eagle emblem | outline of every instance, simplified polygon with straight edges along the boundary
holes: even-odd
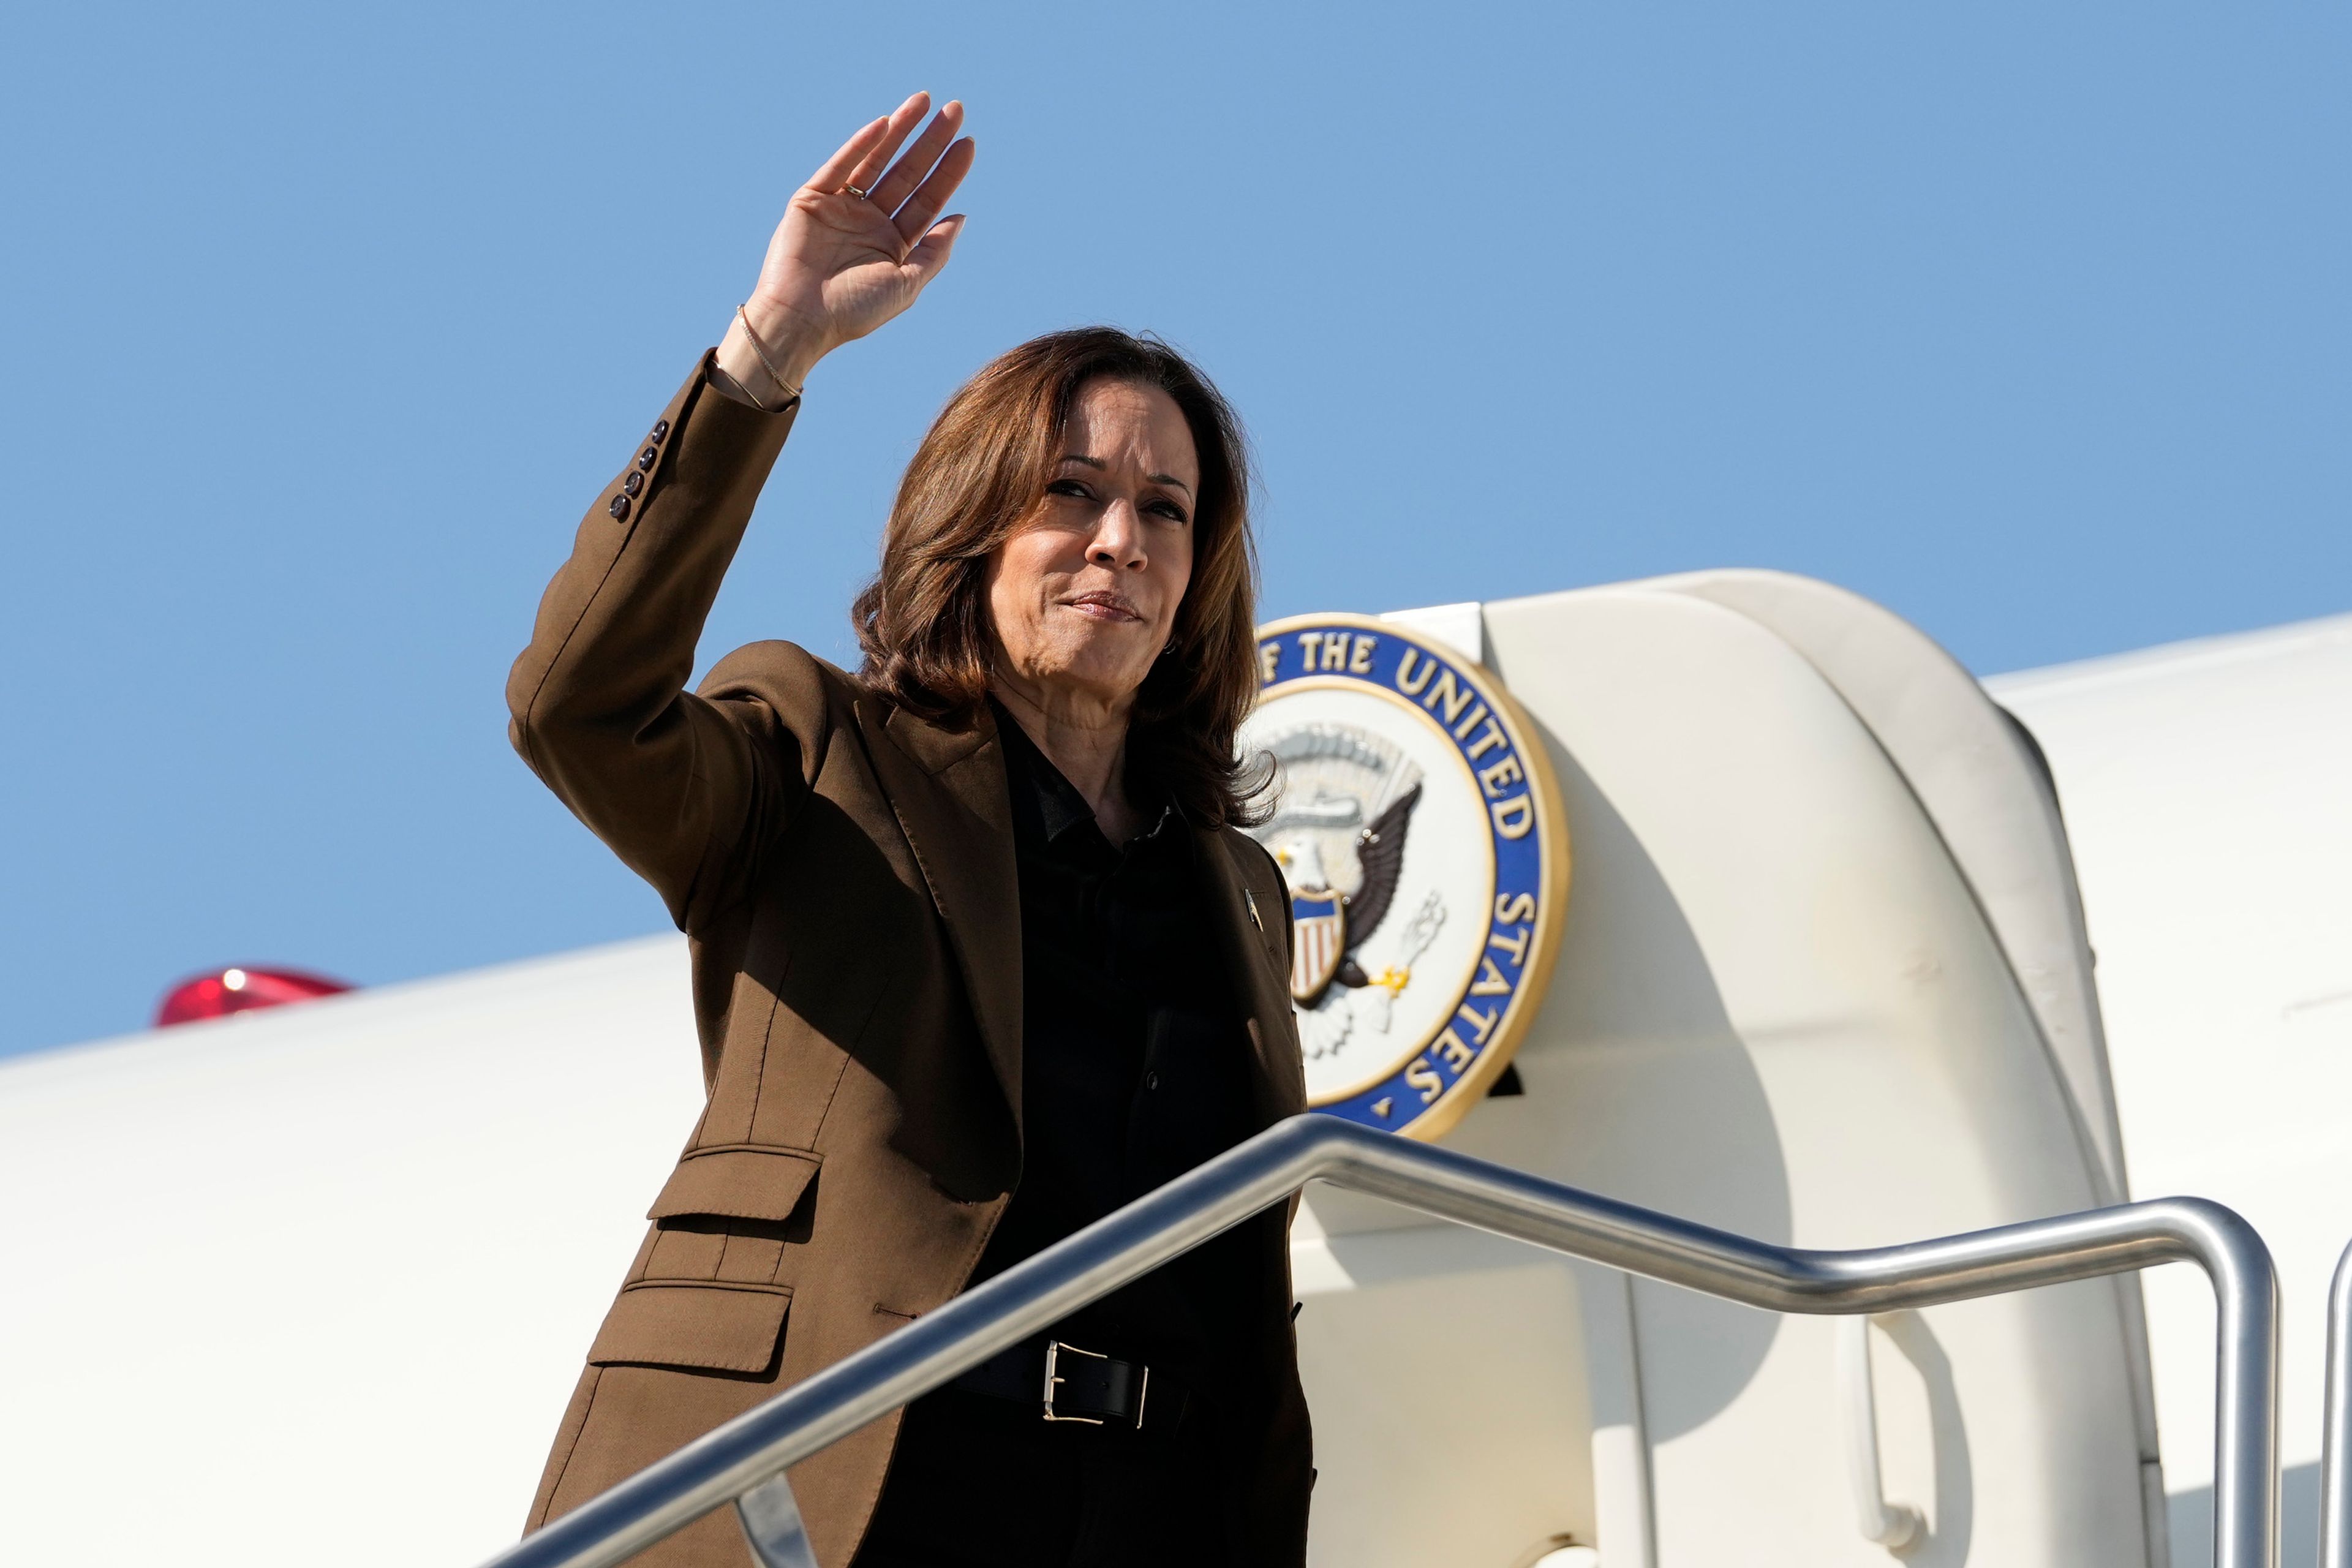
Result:
[[[1410,982],[1412,963],[1426,946],[1444,911],[1433,894],[1401,942],[1378,943],[1387,960],[1374,968],[1363,951],[1385,930],[1400,881],[1413,811],[1423,797],[1420,769],[1384,737],[1351,726],[1311,724],[1273,738],[1265,749],[1278,769],[1281,805],[1255,834],[1274,855],[1288,883],[1295,929],[1290,992],[1300,1012],[1303,1047],[1311,1058],[1329,1054],[1355,1030],[1360,1013],[1375,1032],[1385,1032],[1390,1005]],[[1349,994],[1365,993],[1360,1006]]]
[[[1333,981],[1357,989],[1373,984],[1354,955],[1355,950],[1379,931],[1394,899],[1411,815],[1422,794],[1417,784],[1355,836],[1352,849],[1361,876],[1355,893],[1347,895],[1329,886],[1320,858],[1310,842],[1303,853],[1299,874],[1310,885],[1292,887],[1292,908],[1297,932],[1291,985],[1293,999],[1303,1007],[1314,1007]]]

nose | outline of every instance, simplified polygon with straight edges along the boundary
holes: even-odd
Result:
[[[1101,511],[1086,555],[1089,563],[1116,572],[1141,570],[1147,563],[1143,533],[1136,508],[1129,499],[1114,498]]]

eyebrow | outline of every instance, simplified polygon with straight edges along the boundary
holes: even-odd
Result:
[[[1108,471],[1108,465],[1100,458],[1074,453],[1066,455],[1061,460],[1065,462],[1075,462],[1100,471]],[[1184,490],[1188,495],[1192,495],[1192,487],[1171,474],[1160,473],[1150,473],[1145,476],[1151,482],[1172,486]]]

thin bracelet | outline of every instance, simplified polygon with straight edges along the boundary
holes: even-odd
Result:
[[[794,385],[778,373],[767,348],[750,321],[743,304],[739,303],[738,315],[762,366],[775,385],[789,395],[784,404],[777,409],[770,410],[754,399],[763,412],[780,413],[803,396],[802,389]]]

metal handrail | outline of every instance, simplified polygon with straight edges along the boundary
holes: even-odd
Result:
[[[2352,1480],[2352,1387],[2347,1384],[2352,1378],[2352,1245],[2347,1245],[2334,1272],[2328,1299],[2322,1461],[2320,1474],[2320,1548],[2318,1556],[2321,1568],[2352,1568],[2352,1522],[2347,1520],[2347,1480]]]
[[[2183,1261],[2201,1266],[2217,1296],[2216,1568],[2276,1568],[2277,1302],[2270,1254],[2253,1229],[2227,1207],[2191,1197],[2137,1203],[1900,1246],[1838,1252],[1780,1247],[1699,1226],[1447,1151],[1312,1114],[1292,1117],[740,1415],[489,1559],[481,1568],[610,1568],[811,1455],[1318,1179],[1467,1226],[1757,1308],[1809,1314],[1873,1313],[1918,1308]]]

